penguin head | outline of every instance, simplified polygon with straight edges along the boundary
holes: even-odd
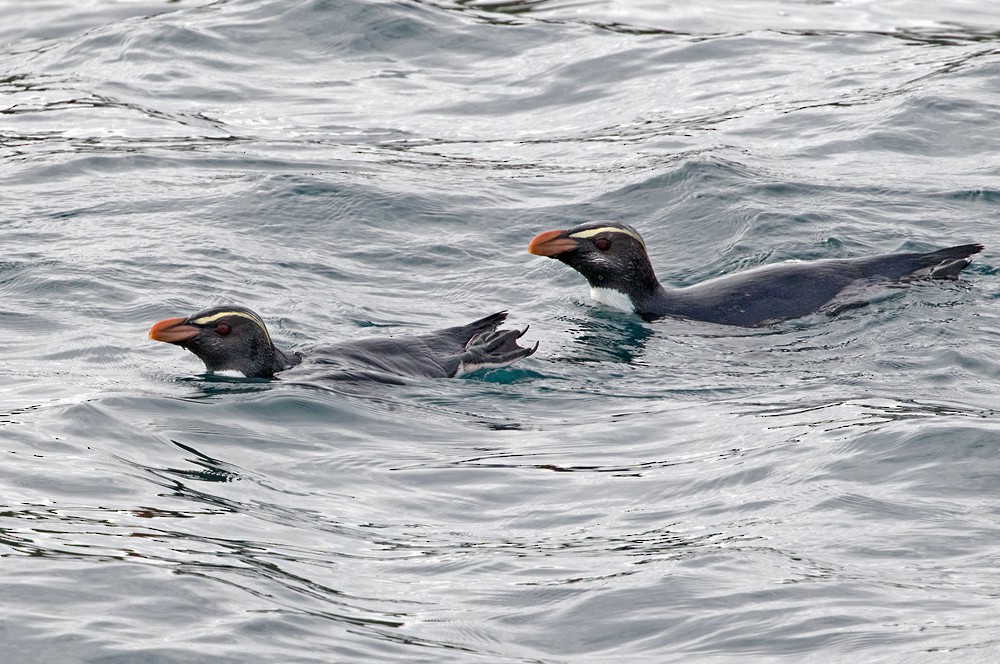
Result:
[[[298,360],[275,347],[261,317],[245,307],[235,306],[220,306],[204,310],[185,318],[170,318],[158,322],[150,329],[149,339],[174,344],[191,351],[203,361],[208,371],[236,370],[248,377],[269,378],[275,373],[294,365]]]
[[[634,228],[622,223],[605,221],[587,223],[565,230],[554,230],[539,234],[530,242],[528,251],[533,254],[557,259],[573,268],[586,278],[592,289],[599,292],[605,289],[618,292],[628,297],[634,309],[638,310],[640,304],[657,291],[660,286],[649,259],[644,240]]]

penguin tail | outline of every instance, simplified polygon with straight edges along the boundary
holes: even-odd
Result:
[[[508,316],[508,311],[500,311],[472,322],[460,328],[467,336],[467,338],[472,338],[481,334],[494,331],[505,322]]]
[[[955,279],[964,268],[971,264],[971,256],[983,250],[984,246],[980,244],[969,244],[944,249],[927,254],[927,259],[932,265],[926,277],[937,279]]]
[[[919,253],[886,254],[860,260],[863,276],[895,280],[906,282],[922,279],[956,279],[961,271],[971,263],[971,256],[983,250],[984,245],[976,243],[950,247],[930,252]]]

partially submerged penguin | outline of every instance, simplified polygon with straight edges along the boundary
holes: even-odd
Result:
[[[304,353],[283,350],[274,345],[264,322],[258,314],[241,306],[218,306],[184,317],[165,319],[154,324],[148,334],[151,339],[180,346],[196,354],[211,372],[233,370],[253,378],[272,378],[284,372],[297,369],[323,372],[328,378],[349,379],[370,379],[396,383],[399,377],[422,377],[435,378],[458,377],[480,369],[504,367],[533,354],[538,346],[521,347],[516,342],[528,330],[499,329],[507,317],[507,312],[499,312],[462,326],[448,328],[422,335],[366,338],[333,345],[316,347]]]
[[[955,279],[971,262],[970,256],[983,250],[982,244],[967,244],[925,253],[893,253],[866,257],[778,263],[718,277],[684,288],[666,288],[656,278],[642,236],[630,225],[603,221],[583,224],[567,230],[554,230],[538,234],[529,245],[529,253],[557,259],[581,273],[589,282],[593,299],[615,308],[635,312],[647,320],[668,316],[728,325],[753,327],[801,317],[821,310],[849,287],[867,281],[903,282],[918,279]]]

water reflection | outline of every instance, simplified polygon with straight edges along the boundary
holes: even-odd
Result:
[[[571,363],[614,362],[626,364],[632,364],[641,358],[646,349],[646,342],[654,333],[654,328],[633,316],[600,308],[592,308],[587,317],[561,318],[574,335],[574,348],[571,358],[556,358],[556,360]]]
[[[733,448],[695,456],[686,456],[682,458],[634,462],[629,464],[598,464],[545,462],[538,459],[554,455],[546,453],[522,454],[502,452],[495,454],[481,455],[453,461],[417,464],[392,468],[392,470],[409,470],[421,468],[468,467],[491,469],[532,469],[549,471],[559,473],[605,473],[625,477],[641,477],[649,471],[693,464],[701,464],[711,460],[721,460],[745,455],[747,450]]]
[[[30,525],[19,527],[0,527],[0,545],[21,554],[41,558],[84,559],[94,562],[127,561],[171,567],[172,573],[206,578],[265,600],[276,609],[282,608],[359,626],[401,627],[406,612],[400,609],[386,610],[376,606],[395,603],[403,606],[417,602],[358,596],[292,570],[310,561],[306,569],[333,566],[325,549],[312,549],[266,540],[251,540],[208,535],[196,530],[185,531],[151,527],[138,528],[129,524],[128,516],[144,519],[155,517],[170,519],[214,516],[221,513],[214,510],[180,511],[142,507],[126,511],[95,508],[47,508],[29,506],[0,510],[0,518],[44,524],[44,530]]]
[[[858,427],[877,428],[890,423],[908,420],[943,417],[959,417],[988,418],[997,415],[995,410],[952,404],[900,399],[823,399],[818,400],[787,402],[744,402],[735,413],[768,418],[788,420],[771,425],[774,429],[801,427],[819,428],[825,432]]]

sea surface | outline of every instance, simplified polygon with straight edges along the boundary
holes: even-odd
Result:
[[[179,0],[0,0],[0,660],[11,663],[642,662],[996,662],[1000,649],[1000,4],[978,0],[635,0]],[[644,234],[660,279],[680,286],[765,263],[929,249],[974,241],[987,245],[960,280],[868,289],[864,306],[752,330],[670,319],[653,323],[594,304],[580,274],[525,250],[536,233],[606,218],[632,224]],[[282,347],[428,331],[504,310],[539,352],[514,366],[457,379],[419,379],[403,385],[266,382],[207,374],[194,354],[146,338],[150,324],[216,304],[242,304],[259,312]]]

